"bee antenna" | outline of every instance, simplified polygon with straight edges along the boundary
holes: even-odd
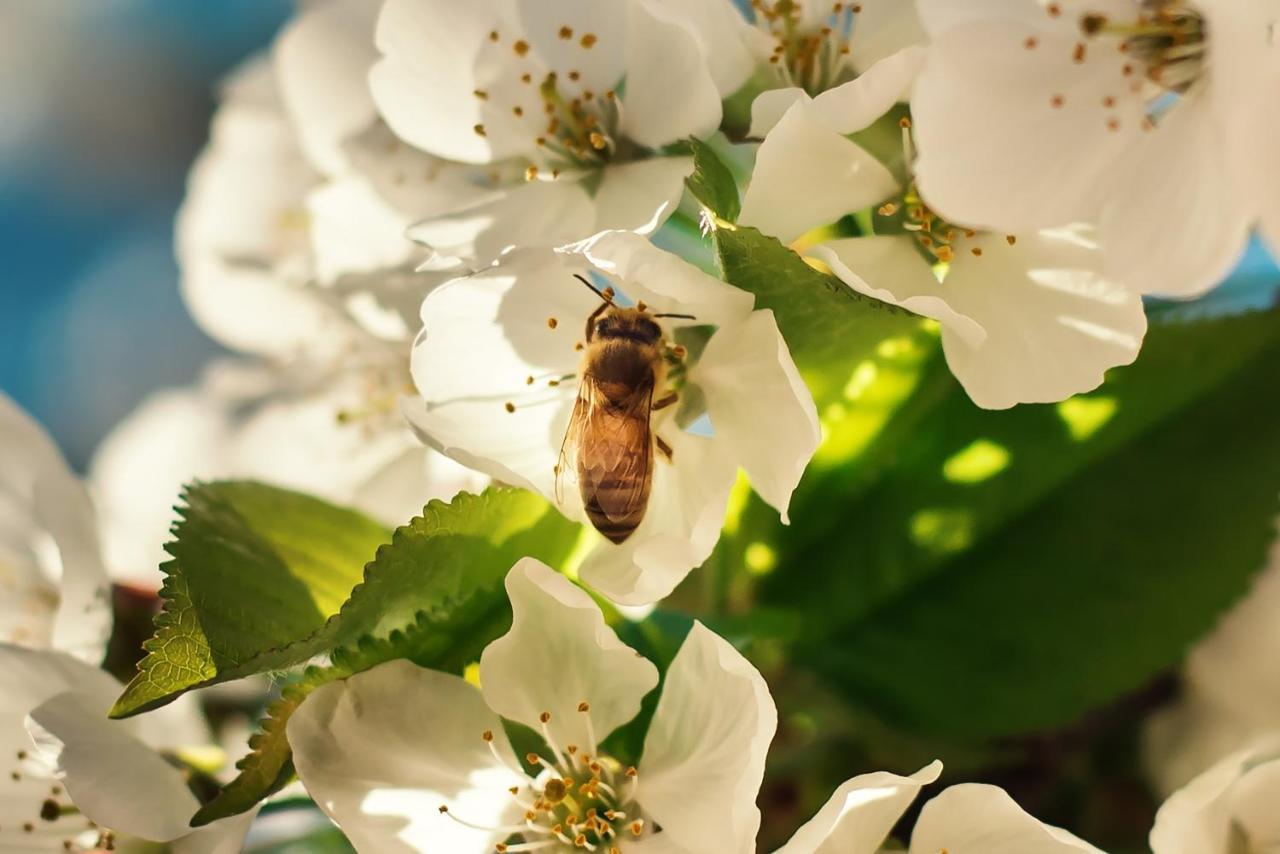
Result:
[[[585,285],[607,303],[612,304],[613,300],[589,281],[588,279],[578,273],[574,273],[573,276]]]
[[[696,316],[687,314],[671,313],[660,313],[652,315],[657,318],[674,318],[692,320],[697,320]]]

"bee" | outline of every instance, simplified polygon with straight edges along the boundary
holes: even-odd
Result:
[[[644,518],[651,490],[655,450],[672,463],[673,449],[651,429],[652,414],[676,403],[679,395],[672,390],[655,399],[655,393],[664,387],[667,374],[666,354],[682,352],[667,340],[657,318],[672,317],[695,319],[691,315],[650,314],[642,302],[633,307],[616,306],[612,289],[599,290],[582,276],[574,275],[601,298],[603,303],[588,316],[578,393],[555,469],[557,497],[562,497],[562,480],[575,475],[585,511],[593,526],[610,541],[620,545],[634,532]]]

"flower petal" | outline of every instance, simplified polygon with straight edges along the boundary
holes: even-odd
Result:
[[[594,232],[621,229],[647,234],[659,227],[675,212],[684,191],[684,182],[693,169],[692,157],[657,157],[645,160],[605,167],[600,187],[595,196],[595,221]],[[573,237],[579,238],[586,232],[580,229]]]
[[[702,53],[706,58],[712,77],[722,99],[737,92],[758,68],[772,46],[772,41],[759,29],[751,25],[733,5],[722,0],[650,0],[650,5],[675,16],[691,28],[700,42]]]
[[[383,56],[370,73],[371,92],[380,112],[397,135],[409,143],[438,156],[468,163],[487,163],[534,151],[534,134],[526,132],[526,123],[511,113],[521,74],[527,72],[541,80],[546,70],[531,53],[514,51],[517,26],[509,3],[499,0],[484,0],[463,4],[441,0],[391,0],[383,5],[377,24],[376,43]],[[499,33],[501,42],[490,41],[490,33]],[[477,91],[486,93],[486,99],[476,95]]]
[[[566,256],[582,255],[592,264],[615,279],[622,293],[633,301],[643,301],[656,313],[674,312],[695,315],[698,323],[725,324],[749,315],[754,302],[754,296],[706,273],[674,254],[658,248],[642,236],[628,231],[607,231],[561,250]]]
[[[656,431],[672,448],[672,463],[656,459],[647,512],[639,527],[621,546],[602,541],[586,558],[578,573],[585,583],[618,604],[647,605],[668,596],[693,568],[700,565],[710,556],[720,536],[737,466],[725,443],[686,432],[673,427]]]
[[[748,137],[762,139],[782,120],[784,115],[797,103],[811,104],[813,100],[803,88],[795,87],[766,90],[755,97],[751,107],[751,123]]]
[[[120,688],[119,683],[104,672],[62,653],[26,649],[0,642],[0,769],[6,789],[0,801],[0,848],[16,851],[63,851],[63,839],[76,837],[84,826],[83,820],[76,816],[49,822],[40,817],[42,805],[50,796],[50,786],[56,783],[56,768],[35,750],[25,725],[28,712],[48,699],[73,688],[94,696],[103,714]],[[34,828],[29,834],[22,829],[28,823]]]
[[[47,642],[86,661],[100,661],[111,629],[110,597],[97,534],[97,521],[88,494],[41,427],[4,394],[0,392],[0,446],[7,462],[0,474],[0,559],[10,552],[28,569],[19,582],[26,588],[15,598],[24,606],[33,604],[47,615],[34,623],[27,617],[10,624],[9,619],[23,616],[5,609],[6,622],[0,625],[0,637],[11,641],[19,625],[32,635],[23,643]]]
[[[480,659],[480,678],[485,701],[499,715],[539,730],[543,713],[551,715],[547,724],[557,752],[572,744],[594,754],[599,741],[638,714],[642,700],[658,683],[658,669],[619,639],[589,596],[561,575],[533,558],[524,558],[509,571],[505,583],[514,614],[510,631],[487,646]],[[580,712],[580,703],[587,703],[590,711]]]
[[[679,16],[645,0],[632,0],[629,4],[629,36],[627,48],[627,74],[624,98],[623,129],[626,136],[646,147],[656,148],[690,137],[703,138],[715,132],[722,118],[721,98],[712,78],[700,44],[690,29],[679,22]]]
[[[1276,749],[1273,744],[1265,747],[1242,750],[1225,757],[1169,797],[1158,810],[1149,838],[1149,843],[1154,854],[1201,854],[1205,852],[1228,854],[1226,843],[1229,838],[1233,816],[1230,807],[1233,788],[1260,757]],[[1271,804],[1276,801],[1272,792]]]
[[[156,842],[169,842],[190,832],[189,821],[201,804],[188,789],[182,773],[130,732],[124,724],[105,718],[105,705],[98,699],[74,689],[49,698],[31,711],[28,728],[43,753],[55,761],[71,801],[88,818],[112,830]]]
[[[861,0],[855,19],[853,32],[849,43],[851,60],[857,73],[862,75],[886,58],[912,47],[923,45],[928,39],[918,15],[915,3],[898,0]]]
[[[506,788],[527,784],[529,779],[511,769],[519,767],[498,717],[485,704],[479,691],[457,676],[421,668],[399,659],[318,689],[307,698],[289,720],[287,732],[298,774],[309,793],[359,850],[386,852],[490,850],[509,833],[468,828],[438,810],[445,805],[462,820],[493,827],[515,823],[522,811]],[[492,754],[482,735],[491,731],[501,761]]]
[[[960,246],[941,289],[951,307],[978,322],[987,335],[978,346],[944,326],[943,343],[949,367],[977,405],[1001,410],[1019,403],[1056,402],[1100,386],[1108,368],[1130,364],[1137,356],[1148,324],[1140,296],[1101,276],[1099,252],[1079,230],[1057,230],[1019,236],[1011,247],[1004,236],[984,234]]]
[[[1156,128],[1134,144],[1115,179],[1099,221],[1099,234],[1105,251],[1108,276],[1139,293],[1176,297],[1197,297],[1225,279],[1243,255],[1257,211],[1241,201],[1233,183],[1222,178],[1228,151],[1208,98],[1194,91],[1182,99]]]
[[[378,6],[361,0],[331,0],[303,8],[279,36],[274,47],[274,63],[283,101],[297,131],[300,144],[312,164],[325,174],[336,175],[348,164],[342,145],[349,137],[367,128],[375,120],[376,112],[368,87],[367,74],[378,57],[372,41]]]
[[[597,207],[579,182],[563,178],[558,180],[521,183],[501,190],[475,204],[416,223],[408,231],[408,237],[425,244],[440,254],[466,260],[473,266],[482,268],[513,247],[553,247],[594,231]]]
[[[1024,811],[999,787],[981,784],[963,784],[950,787],[925,805],[913,831],[910,850],[914,854],[931,854],[944,850],[952,854],[1074,854],[1078,852],[1103,853],[1064,830],[1042,823]]]
[[[876,854],[893,828],[923,787],[936,781],[941,774],[942,764],[937,760],[909,777],[883,772],[864,774],[848,780],[837,789],[816,815],[800,828],[776,854]]]
[[[573,268],[553,251],[528,249],[511,252],[498,264],[476,275],[448,282],[430,293],[422,305],[423,328],[413,348],[410,367],[421,398],[402,403],[407,417],[426,442],[457,461],[507,483],[528,487],[554,499],[554,469],[576,395],[577,383],[565,376],[577,374],[581,355],[574,345],[583,340],[583,324],[600,299],[572,278]]]
[[[315,262],[316,276],[321,283],[330,284],[343,276],[371,272],[407,263],[423,251],[404,235],[411,220],[386,204],[366,180],[353,175],[326,183],[308,196],[307,207],[311,224],[309,231]]]
[[[765,757],[777,726],[777,712],[763,677],[732,646],[696,621],[667,672],[661,696],[645,740],[637,797],[644,810],[677,843],[691,851],[752,851],[761,815],[755,803],[763,777]]]
[[[548,67],[562,77],[571,71],[577,71],[577,89],[599,93],[616,88],[625,71],[624,65],[631,35],[628,11],[634,0],[515,0],[519,22],[532,49]]]
[[[865,129],[887,113],[896,104],[908,100],[910,90],[924,63],[928,51],[918,46],[910,46],[885,56],[852,81],[820,94],[813,101],[815,113],[839,133],[845,135],[856,133]]]
[[[770,132],[759,148],[752,177],[744,197],[739,223],[756,227],[787,244],[816,227],[832,224],[844,215],[873,205],[898,192],[899,185],[890,172],[869,153],[828,126],[806,103],[796,103]]]
[[[1060,27],[1041,11],[1043,25],[1026,24],[1017,14],[964,24],[936,36],[912,96],[913,130],[919,153],[915,171],[923,197],[934,210],[953,223],[1013,233],[1081,221],[1093,221],[1109,191],[1118,158],[1141,137],[1146,103],[1127,83],[1124,54],[1100,44],[1075,61],[1079,35],[1075,27]]]
[[[797,370],[770,310],[755,311],[743,322],[719,329],[708,343],[690,378],[702,390],[717,440],[726,443],[731,454],[745,470],[756,492],[781,513],[785,523],[790,497],[822,439],[815,402]]]
[[[972,346],[978,346],[986,336],[979,322],[952,305],[945,287],[939,283],[930,266],[915,248],[914,239],[907,236],[870,236],[830,241],[811,250],[810,254],[826,263],[836,276],[856,291],[888,304],[902,307],[916,314],[936,320]]]

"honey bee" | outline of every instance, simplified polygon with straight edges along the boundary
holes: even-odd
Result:
[[[689,315],[650,314],[642,302],[633,307],[616,306],[612,289],[599,290],[582,276],[574,275],[604,301],[586,320],[585,343],[578,393],[555,470],[557,497],[562,497],[562,480],[575,475],[586,514],[595,528],[614,544],[621,544],[634,532],[644,518],[651,490],[654,448],[670,463],[674,457],[671,447],[651,430],[651,415],[677,402],[678,394],[672,390],[655,399],[655,391],[663,388],[667,375],[666,353],[681,351],[668,342],[656,318],[673,317],[696,319]]]

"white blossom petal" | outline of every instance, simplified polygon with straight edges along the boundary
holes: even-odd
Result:
[[[413,377],[421,398],[404,402],[405,414],[427,442],[455,460],[505,482],[533,489],[554,497],[554,470],[577,390],[577,382],[563,378],[577,373],[582,354],[574,346],[583,340],[585,319],[599,304],[599,298],[572,278],[573,269],[552,251],[517,250],[484,272],[443,285],[430,293],[422,305],[423,324],[411,358]]]
[[[0,393],[0,451],[7,462],[0,472],[0,624],[0,639],[31,645],[50,645],[87,661],[100,661],[111,629],[111,614],[106,571],[101,555],[93,506],[82,483],[71,473],[57,448],[39,425],[6,396]]]
[[[1014,233],[1080,221],[1093,221],[1100,208],[1118,158],[1144,133],[1145,103],[1129,89],[1122,69],[1127,58],[1116,50],[1093,49],[1082,64],[1073,59],[1079,36],[1075,28],[1050,26],[1050,18],[1041,12],[1044,27],[1024,23],[1017,14],[960,25],[936,36],[914,90],[912,104],[914,134],[919,151],[915,170],[922,196],[935,211],[953,223]]]
[[[691,377],[702,390],[717,440],[724,442],[747,475],[757,493],[780,512],[785,523],[790,497],[822,439],[816,406],[793,361],[770,310],[754,312],[741,323],[719,329],[707,345]]]
[[[622,293],[634,302],[643,301],[656,313],[675,312],[695,315],[698,323],[725,324],[746,316],[754,303],[754,297],[702,271],[675,255],[660,249],[638,234],[626,231],[610,231],[601,233],[583,242],[561,249],[566,256],[581,254],[601,271],[615,278]]]
[[[797,103],[811,104],[814,100],[804,89],[797,87],[768,89],[756,96],[752,102],[751,111],[751,123],[748,136],[753,138],[762,139],[781,121],[784,115]]]
[[[739,223],[756,227],[787,244],[816,227],[832,224],[846,214],[858,211],[899,192],[899,185],[887,168],[861,147],[830,128],[803,102],[792,106],[760,145],[750,184],[745,194]]]
[[[317,278],[321,283],[329,284],[346,275],[366,273],[405,264],[424,251],[405,236],[410,219],[386,204],[366,180],[353,175],[327,183],[307,196],[307,207],[311,222],[309,231]]]
[[[963,784],[950,787],[925,805],[913,831],[910,850],[911,854],[932,854],[944,850],[952,854],[1076,854],[1083,852],[1102,854],[1099,850],[1064,830],[1042,823],[1024,811],[1001,788],[980,784]]]
[[[133,734],[125,724],[107,719],[102,698],[80,692],[74,684],[70,690],[47,699],[29,713],[28,730],[43,753],[56,763],[69,798],[84,815],[106,828],[156,842],[168,842],[190,833],[189,821],[201,804],[188,789],[181,771],[173,766]]]
[[[855,71],[860,75],[865,74],[878,63],[906,49],[926,44],[927,37],[913,2],[904,2],[900,0],[861,0],[854,21],[854,29],[849,43],[850,55]]]
[[[1011,247],[1004,236],[984,234],[960,245],[941,290],[951,308],[978,322],[986,337],[976,346],[945,325],[943,329],[943,344],[949,367],[977,405],[997,410],[1021,403],[1056,402],[1100,386],[1108,368],[1130,364],[1137,356],[1148,324],[1140,296],[1101,276],[1101,254],[1075,231],[1064,230],[1020,235]]]
[[[970,346],[979,346],[986,336],[978,318],[972,318],[951,304],[947,290],[938,281],[928,263],[915,247],[914,238],[905,236],[872,236],[834,240],[810,250],[810,254],[826,263],[836,276],[856,291],[881,301],[936,320]]]
[[[721,100],[699,43],[691,30],[679,22],[679,16],[645,0],[631,0],[628,13],[630,30],[626,56],[627,62],[622,129],[626,136],[646,147],[656,148],[690,137],[704,138],[715,132],[722,118]],[[525,0],[539,3],[545,0]]]
[[[319,806],[335,821],[358,849],[371,852],[488,851],[509,833],[469,829],[438,810],[442,805],[467,822],[494,827],[513,824],[523,812],[506,788],[528,783],[519,767],[498,717],[486,706],[478,690],[457,676],[421,668],[399,659],[315,690],[289,719],[287,733],[299,777]],[[491,731],[497,758],[482,736]]]
[[[584,583],[621,605],[648,605],[669,595],[694,567],[699,566],[710,556],[720,536],[738,464],[723,442],[686,432],[673,426],[655,431],[671,446],[673,462],[668,463],[660,457],[655,462],[647,513],[636,531],[619,546],[602,541],[586,558],[578,571]]]
[[[1212,103],[1201,94],[1192,92],[1174,107],[1156,129],[1135,142],[1121,163],[1099,221],[1099,235],[1105,250],[1108,276],[1140,293],[1176,297],[1198,296],[1226,278],[1243,254],[1256,211],[1243,203],[1233,184],[1222,176],[1227,153],[1221,130],[1213,120]]]
[[[763,777],[765,757],[777,726],[777,711],[762,676],[732,646],[699,623],[695,623],[667,672],[661,696],[645,740],[637,797],[645,811],[676,843],[691,851],[752,852],[761,814],[755,803]]]
[[[562,751],[571,744],[594,755],[599,742],[638,713],[642,699],[658,684],[658,672],[652,664],[618,639],[589,595],[536,559],[525,558],[513,566],[504,583],[514,612],[511,631],[486,646],[480,661],[480,678],[485,701],[499,715],[542,731],[541,715],[550,714],[547,727],[554,742],[551,749]],[[588,712],[578,711],[581,703],[588,703]]]
[[[1280,743],[1273,738],[1227,756],[1172,795],[1158,810],[1148,842],[1155,854],[1232,854],[1239,850],[1251,850],[1251,844],[1272,842],[1280,829],[1274,807],[1280,794]],[[1243,836],[1235,847],[1231,842],[1233,837]]]
[[[592,232],[622,229],[643,233],[654,231],[675,212],[683,194],[685,180],[693,170],[692,157],[656,157],[650,159],[604,167],[600,186],[595,195],[595,223]],[[587,230],[580,229],[571,237],[580,239]]]
[[[550,69],[562,76],[571,71],[578,72],[580,88],[600,93],[616,87],[624,74],[629,40],[633,36],[628,11],[634,0],[515,0],[520,23],[532,49]],[[570,31],[568,35],[561,34],[564,27]]]
[[[722,99],[734,94],[743,86],[762,63],[772,46],[772,42],[762,31],[750,24],[732,4],[723,0],[650,0],[651,5],[677,16],[693,30],[701,45],[702,53],[706,57],[710,72]]]
[[[896,104],[908,100],[910,90],[924,63],[928,51],[918,46],[908,46],[881,59],[852,81],[819,94],[813,101],[815,113],[837,132],[847,135],[864,130],[884,115]]]
[[[893,828],[924,786],[935,782],[941,774],[942,764],[937,760],[909,777],[883,772],[864,774],[851,779],[841,785],[813,818],[806,822],[776,854],[876,854]]]
[[[303,8],[279,36],[274,46],[274,63],[283,101],[297,131],[299,142],[313,166],[326,174],[336,175],[348,165],[342,145],[347,138],[366,129],[377,116],[367,82],[368,72],[378,57],[372,41],[378,6],[365,0],[328,0]]]
[[[513,247],[552,247],[593,232],[598,210],[603,211],[590,197],[581,183],[564,176],[559,180],[521,183],[499,191],[475,204],[414,224],[407,232],[409,237],[429,246],[440,254],[468,260],[477,267],[488,264]],[[625,217],[631,210],[623,210],[618,212]]]
[[[514,10],[508,0],[484,0],[463,4],[442,0],[390,0],[384,4],[377,23],[376,42],[383,57],[370,72],[371,93],[383,117],[400,138],[438,156],[469,163],[486,163],[533,150],[533,136],[523,134],[524,123],[511,116],[506,90],[489,92],[491,100],[483,100],[474,93],[497,88],[490,84],[505,81],[511,88],[518,83],[521,58],[512,48],[515,38]],[[488,41],[490,32],[498,32],[504,40],[501,44]],[[476,131],[477,125],[485,128],[484,136]],[[546,73],[539,67],[538,79]]]

